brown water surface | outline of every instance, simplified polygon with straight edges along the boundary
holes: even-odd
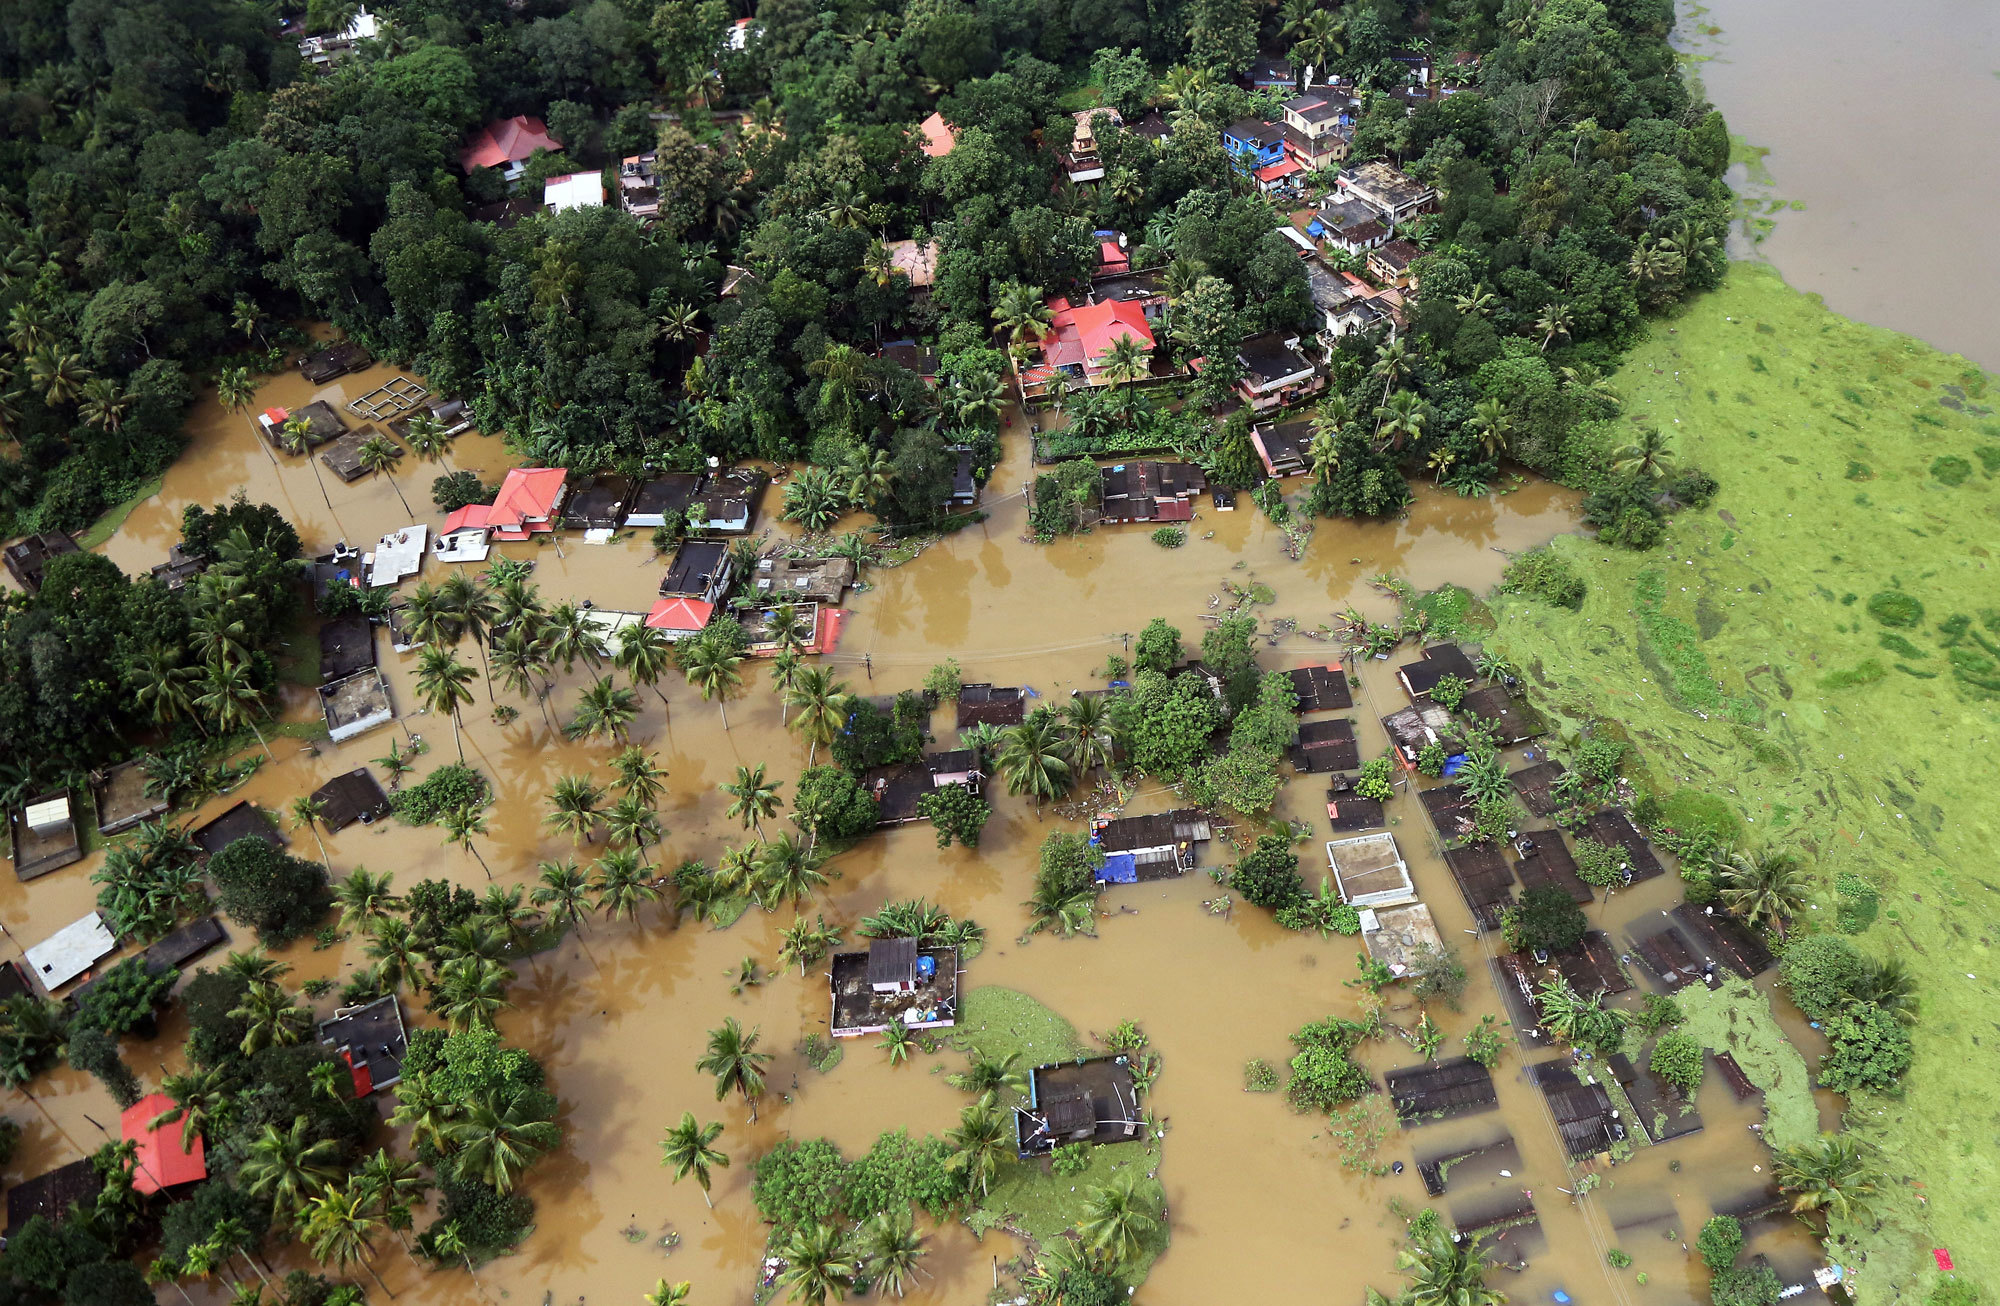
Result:
[[[1246,1058],[1287,1059],[1287,1033],[1325,1014],[1357,1015],[1353,942],[1292,935],[1253,907],[1215,918],[1201,904],[1217,891],[1206,875],[1108,892],[1097,939],[1017,941],[1038,843],[1060,818],[999,795],[979,851],[938,851],[926,824],[874,837],[830,865],[837,876],[815,908],[847,927],[888,899],[923,895],[985,924],[989,942],[966,981],[1020,988],[1091,1032],[1136,1018],[1166,1061],[1152,1104],[1169,1131],[1163,1171],[1174,1241],[1139,1298],[1161,1306],[1310,1299],[1357,1300],[1364,1283],[1393,1292],[1399,1221],[1388,1204],[1424,1202],[1416,1167],[1378,1180],[1343,1170],[1326,1122],[1241,1090]],[[788,912],[752,912],[725,933],[648,914],[637,923],[597,924],[523,966],[501,1029],[545,1060],[561,1100],[567,1145],[530,1174],[542,1222],[521,1252],[482,1271],[486,1291],[522,1300],[631,1302],[661,1276],[695,1281],[697,1302],[747,1302],[766,1234],[748,1195],[748,1161],[783,1136],[827,1135],[855,1155],[884,1129],[946,1130],[963,1100],[932,1068],[957,1067],[952,1053],[892,1069],[872,1039],[847,1041],[845,1060],[824,1077],[801,1064],[794,1042],[827,1024],[825,979],[791,972],[735,998],[726,977],[747,954],[771,966]],[[1425,492],[1403,522],[1322,522],[1299,563],[1261,513],[1202,509],[1184,549],[1163,552],[1138,528],[1116,528],[1038,548],[1022,537],[1023,440],[1011,438],[988,521],[937,543],[904,567],[871,571],[834,661],[856,691],[913,688],[936,660],[956,656],[969,678],[1028,684],[1046,698],[1096,683],[1096,670],[1155,614],[1177,622],[1193,646],[1225,581],[1269,583],[1278,601],[1260,612],[1318,626],[1350,603],[1383,617],[1393,606],[1366,578],[1386,570],[1427,588],[1451,579],[1480,591],[1496,581],[1506,556],[1574,526],[1575,496],[1540,483],[1478,501]],[[1579,1207],[1544,1106],[1510,1050],[1499,1071],[1499,1111],[1387,1134],[1378,1159],[1409,1162],[1511,1132],[1521,1157],[1511,1177],[1466,1168],[1442,1203],[1458,1215],[1530,1190],[1542,1224],[1514,1236],[1528,1266],[1497,1281],[1518,1301],[1546,1301],[1560,1287],[1581,1303],[1634,1300],[1633,1273],[1646,1271],[1653,1306],[1700,1301],[1700,1272],[1680,1247],[1715,1205],[1761,1186],[1769,1155],[1745,1131],[1757,1118],[1711,1077],[1699,1100],[1706,1131],[1635,1156]],[[267,456],[245,422],[208,402],[194,415],[194,448],[105,550],[131,571],[156,562],[176,536],[180,507],[243,491],[282,506],[315,549],[339,536],[363,544],[409,519],[387,482],[326,483],[332,511],[301,460]],[[755,663],[728,717],[676,679],[633,727],[671,772],[666,854],[714,858],[743,838],[715,789],[741,763],[768,762],[789,793],[805,755]],[[553,735],[532,703],[508,726],[490,722],[483,693],[464,729],[467,755],[498,787],[481,853],[501,883],[533,882],[540,860],[597,855],[544,832],[544,795],[564,773],[605,774],[606,749]],[[274,741],[279,760],[200,818],[245,795],[272,810],[414,732],[433,746],[424,768],[455,755],[451,727],[413,708],[412,661],[382,647],[401,722],[339,746]],[[573,534],[562,545],[505,545],[505,553],[534,559],[543,598],[644,610],[660,576],[641,539],[587,547]],[[1454,1039],[1498,1003],[1470,920],[1415,801],[1395,801],[1395,830],[1422,893],[1474,972],[1461,1013],[1436,1013]],[[336,875],[364,864],[407,884],[440,875],[483,890],[482,868],[430,830],[382,823],[325,840]],[[94,1083],[66,1069],[44,1079],[12,1177],[32,1174],[94,1145],[113,1108]],[[764,1032],[772,1089],[755,1124],[693,1067],[706,1031],[731,1015]],[[934,1232],[918,1303],[980,1302],[1016,1244],[997,1232],[981,1244],[960,1226]],[[0,911],[17,939],[36,940],[90,908],[95,857],[26,887],[0,878]],[[712,1211],[692,1184],[671,1185],[655,1145],[666,1125],[686,1109],[727,1124]],[[424,1272],[385,1239],[380,1269],[405,1302],[462,1302],[469,1286],[459,1272]],[[1377,718],[1402,700],[1388,661],[1366,663],[1356,714],[1367,753],[1385,745]],[[1611,928],[1672,903],[1671,878],[1592,909]],[[352,972],[358,948],[292,948],[293,980]],[[1280,811],[1325,831],[1323,788],[1306,777],[1287,786]],[[498,440],[464,437],[449,457],[492,478],[510,461]],[[1329,647],[1294,635],[1263,654],[1270,668],[1328,659]],[[1418,1059],[1391,1039],[1365,1051],[1375,1074]],[[180,1032],[127,1053],[150,1080]],[[268,385],[258,407],[321,395],[286,377]],[[405,463],[403,492],[425,510],[433,469]],[[337,401],[363,392],[391,373],[382,368],[330,388]],[[552,696],[559,718],[591,673],[580,666]],[[1782,1255],[1800,1255],[1801,1235],[1776,1226],[1763,1236]],[[1608,1272],[1603,1254],[1616,1245],[1636,1258],[1632,1272]],[[1415,1005],[1392,990],[1390,1019],[1414,1026]],[[1153,786],[1131,808],[1158,811],[1173,799]],[[312,699],[295,690],[288,711],[304,720]],[[1322,868],[1309,842],[1305,867],[1315,883]]]
[[[1973,0],[1913,0],[1888,6],[1855,0],[1709,0],[1682,6],[1681,35],[1691,50],[1710,58],[1697,69],[1707,94],[1726,115],[1732,134],[1768,151],[1769,188],[1752,185],[1743,166],[1730,173],[1741,194],[1798,202],[1803,208],[1777,213],[1775,229],[1758,249],[1794,287],[1823,295],[1829,307],[1848,316],[1913,335],[1995,369],[2000,360],[2000,247],[1990,237],[2000,198],[2000,8]]]

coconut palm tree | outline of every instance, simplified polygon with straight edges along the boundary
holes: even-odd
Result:
[[[261,946],[246,952],[231,952],[221,968],[223,972],[250,985],[261,983],[274,983],[290,972],[292,968],[289,964],[269,957]]]
[[[580,693],[575,714],[566,730],[569,738],[593,738],[606,734],[621,742],[629,742],[628,727],[639,711],[635,691],[615,684],[607,677],[595,681]]]
[[[691,1283],[686,1280],[675,1285],[663,1278],[658,1281],[654,1290],[644,1295],[646,1306],[686,1306],[691,1289]]]
[[[676,1182],[692,1175],[703,1193],[706,1204],[712,1209],[710,1167],[726,1167],[731,1163],[727,1154],[712,1146],[725,1127],[719,1122],[699,1124],[692,1112],[684,1112],[679,1123],[668,1130],[662,1141],[662,1165],[673,1168]]]
[[[590,620],[585,610],[572,603],[561,603],[549,611],[544,628],[550,657],[561,662],[565,673],[571,671],[579,657],[596,668],[607,652],[602,634]]]
[[[1494,460],[1507,452],[1513,430],[1513,422],[1500,399],[1488,398],[1478,402],[1465,425],[1467,430],[1474,435],[1484,456]]]
[[[417,1162],[396,1157],[385,1148],[381,1148],[368,1157],[354,1174],[354,1178],[368,1195],[370,1208],[393,1228],[397,1229],[396,1212],[406,1213],[414,1206],[423,1202],[432,1185]],[[408,1243],[398,1236],[408,1250]]]
[[[447,455],[453,438],[444,423],[429,413],[422,413],[412,417],[407,425],[404,436],[410,448],[422,461],[440,461],[447,471],[451,470]]]
[[[376,984],[385,992],[394,993],[404,985],[419,986],[430,963],[429,955],[419,944],[410,923],[400,918],[391,916],[376,920],[370,930],[365,952],[371,962],[370,971]]]
[[[800,654],[794,650],[781,649],[771,661],[769,677],[772,688],[778,696],[781,704],[781,726],[788,721],[789,697],[796,687],[799,675],[805,665]]]
[[[688,680],[698,691],[704,701],[717,701],[724,727],[727,731],[726,700],[729,692],[742,683],[738,668],[743,659],[742,653],[713,640],[699,639],[692,642],[681,655],[682,668]]]
[[[461,846],[480,864],[489,881],[494,877],[474,842],[474,836],[487,834],[487,825],[482,810],[469,806],[452,809],[446,812],[440,822],[444,830],[446,843]]]
[[[116,382],[107,378],[94,378],[83,385],[77,414],[84,423],[99,430],[114,434],[122,428],[124,419],[131,406],[130,396],[120,388]]]
[[[1102,1256],[1108,1264],[1121,1267],[1137,1257],[1145,1240],[1159,1228],[1157,1193],[1135,1166],[1119,1172],[1111,1183],[1091,1189],[1084,1199],[1084,1217],[1076,1229],[1084,1246]]]
[[[65,352],[52,342],[29,353],[26,362],[30,382],[41,388],[45,401],[52,407],[72,402],[78,399],[94,375],[79,353]]]
[[[389,1298],[395,1297],[372,1266],[372,1240],[382,1225],[370,1210],[370,1195],[364,1187],[351,1179],[345,1188],[327,1187],[309,1202],[305,1210],[303,1234],[310,1252],[318,1263],[344,1270],[348,1264],[358,1262]]]
[[[758,849],[759,898],[768,909],[781,899],[790,899],[796,907],[827,883],[828,876],[819,869],[819,860],[788,831]]]
[[[473,580],[463,569],[454,572],[439,589],[439,599],[449,614],[454,633],[453,640],[470,635],[481,654],[482,662],[490,681],[491,673],[486,647],[496,623],[501,608],[485,583]],[[489,683],[489,701],[492,695]]]
[[[648,843],[661,841],[665,834],[658,816],[652,806],[637,794],[626,792],[603,813],[608,837],[613,844],[631,844],[649,865],[651,860],[645,850]]]
[[[561,862],[544,861],[538,865],[539,883],[530,895],[529,901],[544,912],[549,923],[559,929],[574,928],[587,955],[596,964],[585,940],[588,916],[592,910],[587,879],[572,860]]]
[[[416,517],[394,476],[394,470],[404,451],[394,440],[378,432],[362,443],[356,452],[361,467],[367,472],[379,472],[385,476],[413,521]]]
[[[1785,936],[1789,917],[1797,912],[1804,902],[1807,888],[1805,877],[1795,861],[1784,855],[1758,855],[1740,851],[1721,861],[1721,899],[1727,908],[1752,926],[1769,925],[1782,940]]]
[[[541,1155],[558,1145],[562,1138],[556,1123],[533,1114],[528,1104],[517,1098],[503,1103],[483,1094],[468,1106],[464,1117],[450,1128],[448,1136],[455,1145],[454,1168],[460,1176],[476,1178],[503,1195],[511,1191],[518,1174]]]
[[[777,793],[783,781],[772,782],[767,779],[765,764],[759,763],[753,767],[738,765],[734,779],[717,787],[732,799],[724,814],[739,819],[744,829],[754,828],[758,839],[762,840],[761,820],[775,815],[782,803]]]
[[[892,477],[892,462],[887,452],[878,448],[868,448],[851,458],[843,470],[846,499],[873,511],[889,491]]]
[[[420,581],[404,602],[402,625],[407,638],[416,643],[426,645],[442,645],[455,642],[458,636],[453,613],[441,590],[427,581]]]
[[[193,700],[195,707],[206,713],[224,734],[243,727],[250,729],[270,761],[275,760],[254,719],[262,704],[265,692],[256,683],[248,667],[221,660],[208,664],[202,682],[203,692]]]
[[[953,1148],[946,1165],[955,1172],[964,1174],[969,1186],[976,1184],[983,1198],[988,1194],[992,1177],[1011,1149],[1011,1131],[1006,1114],[999,1109],[995,1093],[988,1092],[962,1109],[960,1124],[945,1136]]]
[[[337,514],[332,507],[330,497],[319,469],[319,461],[311,455],[310,424],[306,419],[296,416],[289,416],[275,428],[275,438],[280,447],[290,455],[305,457],[319,487],[328,510],[338,524]]]
[[[594,841],[594,829],[605,792],[592,780],[583,776],[565,776],[558,779],[549,796],[550,811],[544,822],[555,832],[568,834],[575,845]]]
[[[436,1007],[454,1033],[477,1027],[491,1028],[499,1012],[513,1005],[506,998],[507,989],[515,977],[514,972],[496,960],[484,957],[464,956],[446,962],[440,967],[435,988]]]
[[[149,1127],[178,1122],[181,1126],[181,1142],[184,1151],[189,1150],[195,1137],[206,1137],[211,1126],[221,1124],[233,1110],[234,1104],[228,1073],[221,1066],[165,1075],[160,1088],[175,1105],[149,1122]]]
[[[548,655],[541,641],[526,624],[509,625],[495,642],[490,661],[499,684],[517,696],[536,701],[542,710],[546,725],[553,728],[548,712],[545,685],[542,681],[549,671]]]
[[[1676,460],[1669,448],[1665,437],[1657,427],[1647,426],[1642,428],[1637,440],[1616,450],[1613,456],[1612,469],[1614,473],[1648,481],[1656,481],[1671,470]]]
[[[859,1268],[849,1251],[846,1235],[837,1225],[820,1220],[795,1227],[779,1244],[775,1252],[786,1264],[778,1276],[777,1285],[788,1290],[790,1299],[812,1306],[822,1306],[829,1296],[844,1299]]]
[[[181,666],[181,649],[155,645],[149,648],[135,663],[129,675],[134,700],[146,713],[152,725],[163,727],[191,716],[194,710],[194,698],[191,685],[197,674],[196,668]]]
[[[1791,1195],[1793,1212],[1824,1211],[1829,1219],[1849,1221],[1866,1214],[1887,1178],[1867,1164],[1860,1146],[1850,1135],[1825,1133],[1809,1141],[1779,1149],[1774,1164],[1780,1189]]]
[[[1573,312],[1569,306],[1559,301],[1553,301],[1543,309],[1534,324],[1535,329],[1544,333],[1539,350],[1545,353],[1550,343],[1558,335],[1569,339],[1574,320]]]
[[[1038,878],[1028,901],[1022,905],[1030,911],[1030,934],[1049,930],[1065,938],[1094,933],[1094,915],[1095,893],[1089,885],[1073,889]]]
[[[669,704],[658,682],[674,666],[673,643],[662,630],[641,623],[623,627],[617,635],[618,645],[613,660],[614,666],[627,673],[635,685],[642,685],[652,690],[665,707]]]
[[[1903,958],[1893,956],[1885,959],[1868,958],[1860,975],[1856,978],[1849,991],[1852,1000],[1880,1007],[1890,1012],[1906,1023],[1914,1023],[1917,1014],[1916,979]]]
[[[311,1013],[275,983],[259,982],[252,985],[238,1005],[227,1013],[230,1019],[246,1022],[240,1049],[244,1056],[250,1056],[267,1047],[285,1047],[300,1044],[311,1025]]]
[[[310,1140],[310,1119],[303,1114],[296,1116],[289,1129],[281,1132],[275,1125],[267,1124],[250,1144],[238,1172],[238,1180],[250,1194],[271,1199],[274,1216],[300,1211],[311,1193],[338,1178],[338,1144],[332,1139]]]
[[[480,902],[477,919],[497,933],[510,952],[530,960],[531,968],[534,964],[531,949],[543,923],[543,915],[524,901],[526,890],[522,885],[501,886],[491,883]]]
[[[662,890],[643,872],[638,854],[628,849],[609,851],[594,864],[596,875],[592,884],[597,907],[609,920],[634,919],[641,905],[661,900]]]
[[[810,741],[808,767],[813,764],[818,746],[829,745],[845,726],[848,712],[848,694],[846,684],[835,679],[830,668],[815,667],[802,669],[798,674],[794,686],[786,695],[787,703],[801,712],[790,724]]]
[[[780,965],[798,964],[802,978],[807,966],[822,959],[842,941],[842,930],[828,925],[823,916],[817,914],[814,922],[808,923],[799,915],[781,935],[778,953]]]
[[[741,1093],[750,1111],[752,1122],[756,1120],[756,1100],[764,1090],[763,1065],[770,1060],[770,1054],[757,1050],[761,1029],[752,1030],[746,1034],[735,1017],[729,1017],[720,1028],[709,1030],[707,1054],[697,1061],[695,1068],[714,1077],[716,1085],[716,1098],[719,1102],[732,1090]]]
[[[1097,767],[1110,768],[1119,745],[1119,732],[1110,710],[1108,699],[1099,694],[1074,696],[1063,708],[1060,730],[1068,761],[1074,775],[1081,777]]]
[[[1020,1067],[1022,1053],[1012,1052],[998,1058],[975,1052],[966,1070],[948,1075],[947,1081],[952,1087],[977,1094],[996,1093],[1003,1089],[1025,1094],[1028,1087],[1028,1077]]]
[[[1404,340],[1398,338],[1389,341],[1380,348],[1370,370],[1373,377],[1383,382],[1383,394],[1380,402],[1386,404],[1389,396],[1397,383],[1409,375],[1415,363]]]
[[[1070,763],[1065,759],[1062,741],[1043,713],[1039,713],[1005,732],[996,765],[1011,794],[1030,793],[1034,799],[1038,816],[1040,801],[1055,798],[1069,788],[1071,773]]]
[[[713,879],[728,898],[755,897],[761,886],[761,845],[754,843],[724,851]]]
[[[318,830],[325,819],[326,806],[324,801],[311,795],[299,795],[294,798],[288,809],[290,823],[293,829],[306,829],[311,832],[322,855],[322,864],[330,864],[330,860]]]
[[[1505,1293],[1486,1287],[1484,1277],[1487,1267],[1480,1236],[1475,1235],[1460,1241],[1444,1228],[1435,1228],[1412,1236],[1412,1246],[1399,1250],[1396,1265],[1410,1280],[1410,1285],[1400,1297],[1412,1306],[1500,1306],[1508,1299]]]
[[[454,728],[454,737],[460,761],[464,762],[460,710],[474,699],[469,685],[475,673],[472,668],[460,663],[452,650],[432,643],[420,651],[416,680],[417,694],[428,710],[449,715]]]
[[[1481,282],[1470,293],[1458,295],[1455,300],[1455,306],[1460,315],[1473,316],[1484,316],[1489,315],[1498,299],[1488,284]]]
[[[1399,449],[1406,443],[1413,443],[1421,439],[1425,423],[1425,414],[1422,400],[1414,391],[1403,390],[1397,392],[1374,410],[1377,420],[1376,439],[1384,449]]]
[[[1006,348],[1018,385],[1019,379],[1019,359],[1023,353],[1041,341],[1053,328],[1053,316],[1041,287],[1030,287],[1017,282],[1006,282],[995,293],[991,314],[999,332],[1006,338]]]
[[[893,1292],[899,1299],[923,1272],[918,1261],[926,1254],[920,1236],[915,1232],[913,1216],[908,1205],[881,1211],[864,1223],[857,1234],[857,1249],[863,1270],[879,1291]]]
[[[1122,334],[1099,357],[1100,367],[1113,387],[1143,379],[1148,373],[1150,362],[1148,352],[1136,335]]]
[[[335,888],[335,900],[340,909],[339,928],[344,932],[371,932],[377,923],[392,918],[392,913],[402,909],[402,901],[392,893],[393,873],[373,874],[358,866]]]

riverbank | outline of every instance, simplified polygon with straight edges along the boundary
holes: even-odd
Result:
[[[1656,794],[1689,789],[1726,796],[1743,822],[1748,846],[1801,853],[1815,875],[1807,928],[1835,928],[1837,878],[1854,875],[1876,886],[1882,910],[1855,942],[1875,956],[1905,955],[1923,987],[1915,1060],[1900,1097],[1856,1096],[1847,1126],[1877,1149],[1891,1179],[1865,1225],[1836,1221],[1832,1238],[1863,1306],[1921,1293],[1940,1246],[1976,1281],[2000,1276],[2000,1215],[1987,1202],[2000,1166],[1976,1104],[1995,1067],[1976,1029],[1995,997],[1989,928],[2000,886],[1975,869],[1998,824],[1984,761],[2000,722],[2000,625],[1988,547],[2000,501],[2000,433],[1983,373],[1960,358],[1833,314],[1762,266],[1737,264],[1723,290],[1701,297],[1634,351],[1615,380],[1629,418],[1656,422],[1683,461],[1709,468],[1723,484],[1714,506],[1678,519],[1660,549],[1634,554],[1570,535],[1554,545],[1591,586],[1580,613],[1508,596],[1496,602],[1493,645],[1519,664],[1566,729],[1595,717],[1623,723]]]

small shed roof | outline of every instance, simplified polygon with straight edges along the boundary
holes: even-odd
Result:
[[[872,940],[869,950],[868,978],[869,984],[913,983],[916,977],[918,946],[915,938],[892,938]]]
[[[335,776],[313,792],[312,797],[323,805],[323,823],[329,832],[336,832],[356,822],[371,823],[390,812],[390,803],[380,784],[368,769],[363,767]]]
[[[117,941],[98,913],[93,911],[55,933],[47,939],[27,949],[25,953],[30,969],[50,993],[73,980],[116,949]]]
[[[245,799],[238,802],[213,819],[193,831],[192,838],[205,854],[212,856],[239,838],[252,837],[262,839],[275,848],[282,848],[286,842],[268,815]]]
[[[176,1103],[164,1093],[149,1094],[121,1113],[121,1137],[137,1144],[132,1177],[134,1191],[148,1195],[208,1177],[204,1141],[198,1133],[192,1137],[192,1147],[182,1147],[183,1130],[179,1123],[159,1123],[159,1117],[175,1109]]]
[[[67,793],[58,793],[30,802],[25,809],[25,818],[29,828],[39,833],[69,825],[71,818],[71,805]]]

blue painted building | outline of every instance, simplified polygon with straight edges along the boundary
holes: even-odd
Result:
[[[1280,124],[1245,118],[1224,129],[1222,139],[1225,150],[1233,157],[1241,158],[1252,169],[1268,166],[1280,162],[1284,156],[1284,129]]]

